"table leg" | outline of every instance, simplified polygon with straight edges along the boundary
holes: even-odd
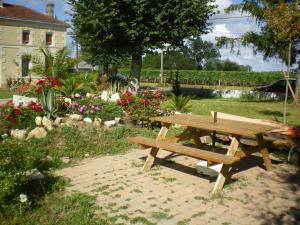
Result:
[[[158,148],[152,148],[143,167],[143,171],[147,172],[148,171],[150,170],[155,160],[157,154],[159,150]],[[156,140],[160,140],[165,139],[166,136],[169,130],[170,125],[163,125],[163,126],[160,131],[156,139]]]
[[[214,194],[219,191],[221,191],[224,185],[229,172],[231,168],[231,165],[222,165],[222,168],[219,175],[218,176],[216,183],[213,189],[212,194]],[[228,150],[227,155],[232,156],[234,156],[238,149],[239,145],[239,141],[238,139],[234,137],[232,140]]]
[[[273,169],[272,163],[270,159],[268,149],[266,147],[264,139],[262,134],[258,134],[257,136],[256,134],[256,138],[258,143],[259,150],[261,154],[264,161],[264,163],[266,167],[267,170],[269,171]]]

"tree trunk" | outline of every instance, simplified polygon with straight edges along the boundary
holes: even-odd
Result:
[[[133,53],[132,54],[132,58],[131,71],[132,77],[137,79],[139,84],[140,82],[140,78],[142,66],[142,53],[140,52],[135,52]]]

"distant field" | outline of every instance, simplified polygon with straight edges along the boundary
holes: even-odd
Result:
[[[235,86],[240,86],[251,87],[268,84],[284,77],[282,71],[262,72],[233,71],[212,71],[190,70],[164,70],[165,78],[167,83],[171,83],[176,77],[178,71],[178,78],[181,84],[200,85],[210,85]],[[149,83],[156,83],[160,82],[160,70],[154,69],[143,69],[141,72],[141,81]],[[128,69],[119,69],[119,73],[129,76],[132,72]],[[295,73],[290,76],[294,77]]]
[[[10,91],[6,89],[0,89],[0,99],[12,98],[13,94],[15,94],[15,93]]]

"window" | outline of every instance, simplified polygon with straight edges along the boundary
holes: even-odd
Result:
[[[22,38],[22,43],[25,44],[29,44],[30,40],[30,31],[23,31]]]
[[[46,33],[46,45],[48,46],[52,46],[53,42],[53,34],[51,33]]]

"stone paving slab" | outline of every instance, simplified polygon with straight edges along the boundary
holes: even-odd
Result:
[[[268,172],[263,169],[261,157],[254,156],[238,163],[235,167],[232,179],[226,186],[223,192],[218,196],[212,197],[210,193],[216,179],[197,175],[194,166],[198,160],[189,157],[174,155],[160,150],[156,164],[147,174],[141,171],[142,167],[149,151],[134,150],[124,155],[109,156],[87,159],[75,166],[56,171],[56,175],[62,176],[70,179],[71,186],[67,188],[67,192],[81,192],[97,196],[97,204],[102,208],[99,213],[103,213],[116,223],[123,224],[148,224],[177,225],[193,224],[197,225],[206,224],[235,224],[239,225],[258,224],[296,224],[293,212],[299,213],[300,195],[299,187],[300,183],[299,172],[293,167],[277,161],[274,171]]]

